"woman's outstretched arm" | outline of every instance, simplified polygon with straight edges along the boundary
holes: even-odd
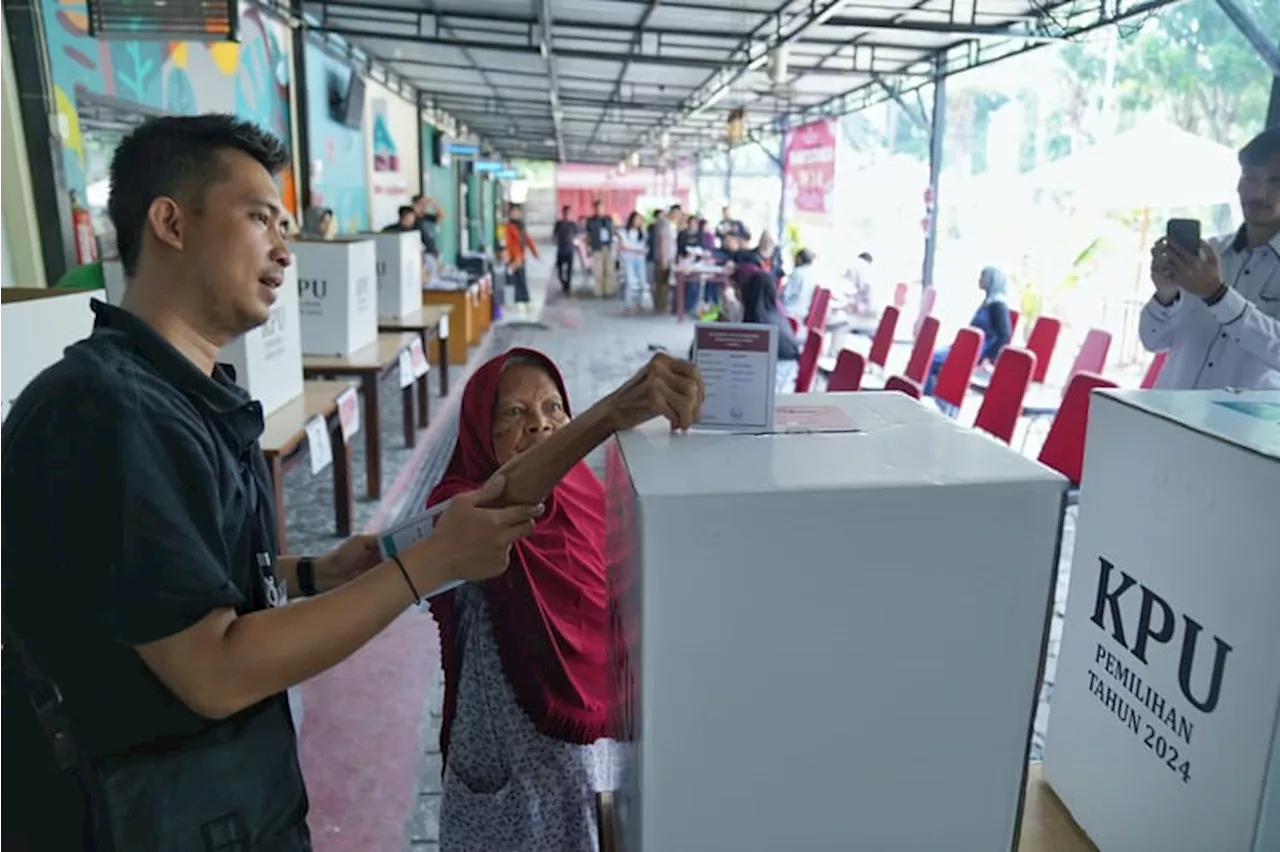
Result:
[[[695,365],[658,352],[646,366],[619,388],[556,431],[545,440],[508,462],[497,472],[505,477],[506,487],[501,500],[495,505],[516,504],[532,505],[542,502],[571,468],[618,431],[635,427],[657,416],[666,417],[674,429],[686,430],[696,422],[704,395],[703,382]]]

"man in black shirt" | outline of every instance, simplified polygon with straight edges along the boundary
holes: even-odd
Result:
[[[385,226],[382,230],[383,233],[405,232],[410,231],[417,230],[417,224],[418,218],[412,206],[400,206],[398,209],[398,217],[396,222]]]
[[[577,222],[571,217],[571,208],[568,204],[562,208],[562,218],[555,223],[553,235],[557,248],[556,266],[558,275],[564,295],[571,295],[574,258],[579,230]]]
[[[265,322],[290,260],[284,211],[273,176],[288,160],[275,138],[228,115],[154,118],[128,136],[114,154],[109,206],[128,283],[121,309],[95,302],[95,332],[32,382],[17,399],[3,427],[3,504],[4,734],[4,849],[152,852],[221,850],[308,851],[307,806],[285,690],[342,661],[401,614],[416,596],[453,580],[492,577],[505,568],[509,542],[530,532],[534,507],[479,508],[500,494],[501,481],[452,501],[430,536],[383,563],[373,538],[361,535],[317,559],[276,556],[273,500],[258,439],[264,427],[262,410],[214,360],[229,340]],[[284,594],[313,596],[282,608]],[[73,751],[52,747],[67,732]]]
[[[416,226],[420,232],[425,252],[433,257],[438,261],[438,244],[436,236],[436,230],[439,222],[443,220],[445,215],[441,206],[433,199],[422,194],[413,196],[412,205],[416,218]]]

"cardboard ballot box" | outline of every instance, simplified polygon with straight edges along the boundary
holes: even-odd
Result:
[[[608,450],[607,469],[613,676],[618,737],[630,742],[618,803],[622,848],[630,852],[831,852],[1006,852],[1013,848],[1056,569],[1065,480],[986,436],[960,426],[898,393],[780,395],[775,431],[800,421],[803,433],[756,435],[713,433],[671,434],[661,421],[620,435]]]
[[[300,310],[296,255],[286,270],[284,284],[276,291],[276,300],[271,307],[267,322],[232,341],[220,352],[218,360],[233,367],[236,374],[236,382],[261,403],[265,414],[270,414],[301,394],[303,389]],[[108,303],[119,306],[123,296],[125,281],[120,260],[107,260],[102,263]]]
[[[0,386],[3,390],[3,411],[6,415],[11,404],[38,374],[61,359],[66,348],[91,334],[94,320],[89,301],[103,296],[102,291],[67,290],[10,287],[0,290],[3,304],[0,308]]]
[[[423,249],[420,233],[415,231],[381,233],[368,235],[376,244],[376,269],[378,293],[378,317],[386,319],[399,319],[421,308],[420,294],[422,289],[423,265]]]
[[[367,237],[347,240],[296,240],[291,243],[295,255],[299,288],[303,354],[345,357],[373,343],[377,337],[378,304],[376,267],[377,263],[376,245],[372,239]]]
[[[1080,826],[1104,852],[1274,852],[1280,848],[1280,744],[1277,740],[1280,677],[1280,392],[1110,391],[1093,396],[1069,592],[1046,739],[1045,776]]]

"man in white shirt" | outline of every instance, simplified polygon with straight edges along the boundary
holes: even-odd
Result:
[[[1238,154],[1242,172],[1238,187],[1244,222],[1237,233],[1202,243],[1198,257],[1163,238],[1152,249],[1151,275],[1156,291],[1141,313],[1139,331],[1143,346],[1151,352],[1170,351],[1156,387],[1167,389],[1280,389],[1280,128],[1271,128],[1254,138]]]

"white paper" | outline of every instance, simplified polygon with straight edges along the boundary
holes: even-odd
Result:
[[[379,534],[378,539],[382,557],[388,559],[410,547],[415,543],[431,534],[437,517],[443,513],[451,501],[445,501]],[[461,586],[465,581],[460,580],[448,583],[434,589],[422,592],[423,600]]]
[[[399,381],[401,388],[410,387],[416,379],[412,357],[408,349],[400,351],[398,362]]]
[[[314,476],[324,470],[333,460],[332,445],[328,426],[324,417],[318,415],[309,420],[306,424],[306,431],[308,439],[311,472]]]
[[[337,396],[337,403],[343,438],[344,443],[349,446],[352,437],[359,432],[361,423],[357,392],[354,387],[350,387]]]
[[[421,337],[415,336],[412,340],[409,351],[411,356],[413,374],[415,378],[420,378],[428,373],[430,368],[422,343]]]
[[[443,340],[447,340],[449,336],[449,315],[446,313],[440,317],[438,328],[438,337]]]
[[[776,363],[777,328],[770,325],[722,323],[696,323],[694,359],[701,372],[706,392],[698,425],[703,428],[736,431],[772,431],[774,422],[774,398]]]
[[[601,244],[608,244],[610,241],[610,230],[606,227],[601,227],[599,230],[599,240]]]

